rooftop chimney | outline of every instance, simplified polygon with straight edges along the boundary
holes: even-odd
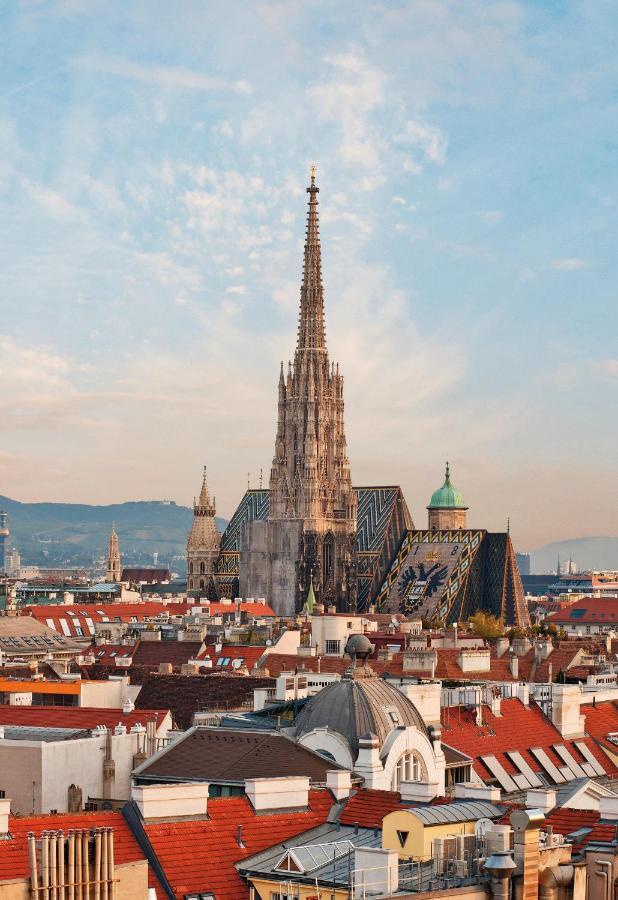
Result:
[[[0,799],[0,837],[7,834],[9,830],[10,799]]]
[[[144,820],[148,821],[166,818],[181,818],[191,816],[206,816],[209,785],[204,782],[189,783],[136,785],[132,787],[132,798],[135,802]]]
[[[308,805],[308,797],[310,782],[309,778],[304,776],[284,776],[245,779],[245,793],[250,803],[256,811],[266,811],[284,809],[305,809]]]

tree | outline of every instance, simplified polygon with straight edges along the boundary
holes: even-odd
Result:
[[[485,639],[501,637],[504,631],[502,623],[500,619],[488,613],[481,611],[477,611],[469,620],[475,634]]]

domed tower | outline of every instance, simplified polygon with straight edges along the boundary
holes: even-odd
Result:
[[[203,478],[199,499],[194,504],[193,510],[194,516],[193,523],[187,542],[187,588],[189,592],[203,592],[211,590],[215,584],[216,568],[220,547],[220,534],[217,528],[215,519],[216,507],[215,499],[210,500],[207,480],[206,467],[204,467]]]
[[[449,463],[447,461],[446,465],[445,480],[442,486],[433,493],[428,508],[428,527],[429,531],[442,530],[447,531],[467,529],[466,515],[468,508],[465,503],[463,495],[451,484]]]
[[[112,583],[116,583],[120,581],[121,577],[121,558],[119,548],[119,540],[113,524],[112,529],[109,536],[108,545],[107,568],[106,581]]]

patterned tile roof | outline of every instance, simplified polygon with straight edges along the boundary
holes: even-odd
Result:
[[[145,830],[176,896],[181,898],[188,893],[212,892],[218,900],[238,900],[249,896],[249,888],[236,871],[235,864],[244,859],[325,822],[333,802],[331,792],[324,790],[309,791],[309,808],[304,811],[257,815],[245,797],[213,799],[208,800],[208,819],[169,823],[145,824]],[[239,828],[242,839],[239,844]]]

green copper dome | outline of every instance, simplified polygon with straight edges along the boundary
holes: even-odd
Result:
[[[450,480],[450,471],[448,461],[446,467],[445,480],[442,486],[432,494],[428,509],[467,509],[463,496],[452,484]]]

